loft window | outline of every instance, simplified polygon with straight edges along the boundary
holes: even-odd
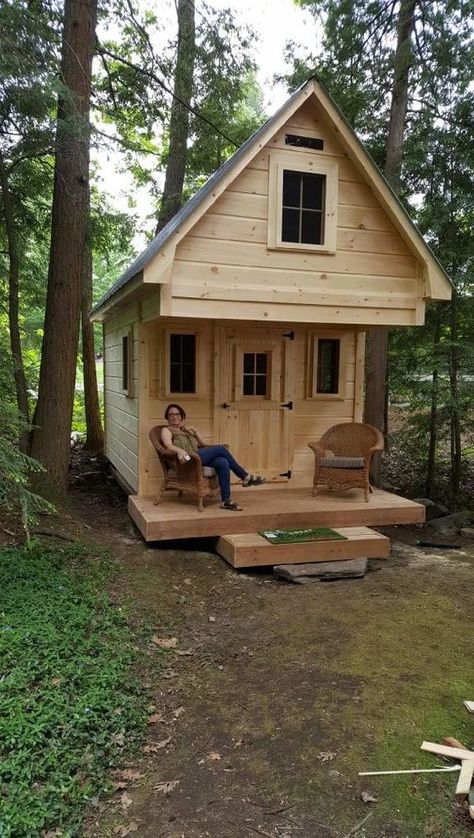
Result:
[[[288,145],[301,148],[306,148],[314,150],[324,150],[324,140],[317,138],[291,134],[285,134],[285,144]]]
[[[326,179],[326,175],[283,169],[282,225],[281,238],[283,242],[316,245],[324,244],[324,226]]]
[[[172,333],[170,336],[170,351],[169,355],[170,361],[169,376],[171,393],[196,393],[196,334],[180,334]]]
[[[335,254],[337,250],[338,165],[325,156],[307,152],[303,149],[288,149],[275,151],[270,154],[269,167],[269,181],[267,245],[269,249],[281,249]]]
[[[256,396],[267,397],[268,375],[268,356],[266,352],[243,352],[243,389],[242,391],[244,396]]]
[[[316,394],[338,394],[339,390],[340,354],[340,339],[332,338],[318,338],[317,343],[316,380]]]
[[[132,382],[133,378],[132,371],[132,334],[130,332],[122,336],[122,390],[125,395],[132,396]]]

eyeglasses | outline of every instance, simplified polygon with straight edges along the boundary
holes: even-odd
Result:
[[[170,412],[167,414],[168,418],[172,416],[177,416],[181,418],[181,414],[177,412]]]

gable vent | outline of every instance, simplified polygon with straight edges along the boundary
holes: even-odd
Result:
[[[315,150],[324,150],[324,141],[318,138],[289,134],[285,134],[285,144],[302,148],[307,148]]]

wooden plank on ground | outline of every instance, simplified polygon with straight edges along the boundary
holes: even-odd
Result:
[[[335,561],[341,561],[360,558],[388,558],[390,543],[388,538],[366,527],[337,528],[336,531],[348,540],[307,542],[288,544],[273,544],[257,533],[241,533],[221,536],[218,540],[216,548],[218,553],[234,567],[268,566],[272,565]]]

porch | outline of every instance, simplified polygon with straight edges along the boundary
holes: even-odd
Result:
[[[129,513],[146,541],[217,536],[240,533],[255,533],[263,529],[310,526],[343,527],[363,527],[423,523],[425,519],[425,508],[421,505],[391,493],[374,488],[368,503],[364,501],[363,493],[359,488],[339,493],[322,490],[313,498],[308,487],[289,489],[286,485],[279,488],[275,485],[266,489],[235,489],[233,496],[243,507],[243,512],[221,510],[217,502],[208,502],[201,514],[198,510],[194,496],[178,497],[176,492],[170,492],[158,506],[153,505],[153,497],[130,496],[128,503]]]

